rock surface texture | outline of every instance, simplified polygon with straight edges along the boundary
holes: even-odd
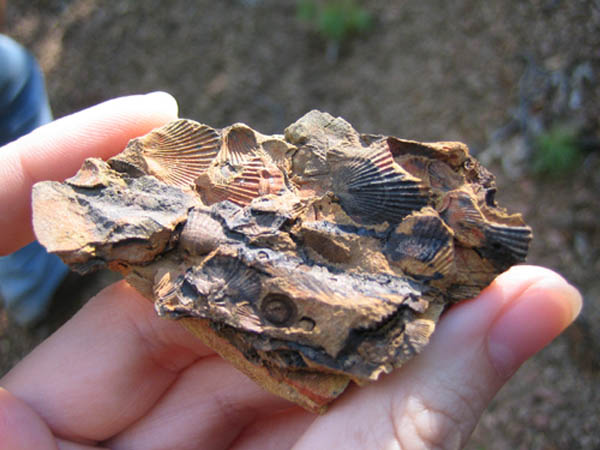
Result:
[[[40,242],[81,273],[107,266],[122,273],[129,282],[154,303],[159,315],[179,320],[192,332],[262,386],[313,411],[320,412],[353,381],[361,385],[393,370],[421,351],[427,343],[444,308],[453,303],[476,296],[498,274],[525,259],[532,235],[519,214],[509,214],[495,203],[495,178],[469,154],[466,145],[456,142],[423,143],[376,135],[359,134],[344,120],[313,110],[286,129],[284,135],[265,136],[240,123],[219,130],[190,120],[178,120],[130,142],[124,151],[107,161],[87,159],[78,173],[63,183],[42,181],[33,188],[34,229]]]

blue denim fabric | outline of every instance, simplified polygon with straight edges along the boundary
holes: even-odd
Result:
[[[51,113],[45,89],[43,76],[34,58],[22,47],[8,37],[0,35],[0,146],[5,144],[52,120]],[[67,274],[68,269],[57,256],[48,254],[38,242],[33,242],[14,253],[0,258],[0,294],[11,317],[20,324],[26,326],[33,325],[45,316],[54,292]]]

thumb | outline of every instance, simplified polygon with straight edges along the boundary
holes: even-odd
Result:
[[[475,299],[454,306],[444,316],[425,351],[400,370],[367,387],[355,390],[343,398],[324,416],[317,419],[298,443],[298,448],[308,447],[316,442],[324,448],[337,446],[341,448],[460,448],[465,444],[487,405],[495,394],[523,362],[550,342],[575,319],[581,308],[582,302],[580,294],[561,277],[548,269],[530,266],[517,266],[501,275]],[[346,441],[340,447],[340,439]]]
[[[100,157],[105,159],[122,150],[130,139],[140,136],[157,127],[177,117],[177,104],[174,98],[165,93],[157,92],[146,95],[134,95],[111,100],[59,119],[38,128],[26,135],[0,148],[0,228],[2,232],[0,239],[0,255],[11,253],[34,239],[31,224],[31,190],[34,183],[44,180],[62,180],[76,173],[84,159],[90,157]]]

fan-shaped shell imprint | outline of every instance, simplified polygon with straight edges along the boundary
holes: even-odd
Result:
[[[532,234],[519,214],[509,214],[495,203],[495,178],[469,154],[467,146],[456,142],[424,143],[356,132],[348,122],[314,110],[288,127],[283,135],[266,136],[241,123],[220,129],[181,118],[130,142],[123,152],[107,161],[88,159],[76,175],[63,183],[39,182],[33,192],[34,228],[39,241],[77,271],[84,272],[105,266],[123,273],[129,283],[154,302],[158,315],[178,320],[195,335],[262,386],[313,411],[321,412],[351,381],[363,385],[399,367],[425,347],[441,314],[449,304],[477,295],[496,275],[526,258]]]

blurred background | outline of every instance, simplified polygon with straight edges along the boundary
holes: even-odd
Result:
[[[7,0],[2,30],[34,52],[44,72],[55,118],[66,115],[115,96],[161,90],[171,92],[179,101],[180,115],[218,127],[241,121],[264,133],[277,133],[314,107],[345,118],[360,132],[384,134],[425,141],[459,140],[468,144],[472,152],[497,175],[499,203],[523,215],[535,232],[529,262],[555,268],[582,291],[586,302],[580,318],[561,337],[524,365],[488,408],[469,444],[468,449],[600,449],[600,113],[600,2],[579,0],[481,1],[472,0],[387,2],[382,0],[253,0],[191,1]],[[102,274],[82,279],[71,279],[57,294],[49,319],[34,329],[19,328],[0,309],[0,374],[4,373],[83,304],[102,285],[115,278]]]

